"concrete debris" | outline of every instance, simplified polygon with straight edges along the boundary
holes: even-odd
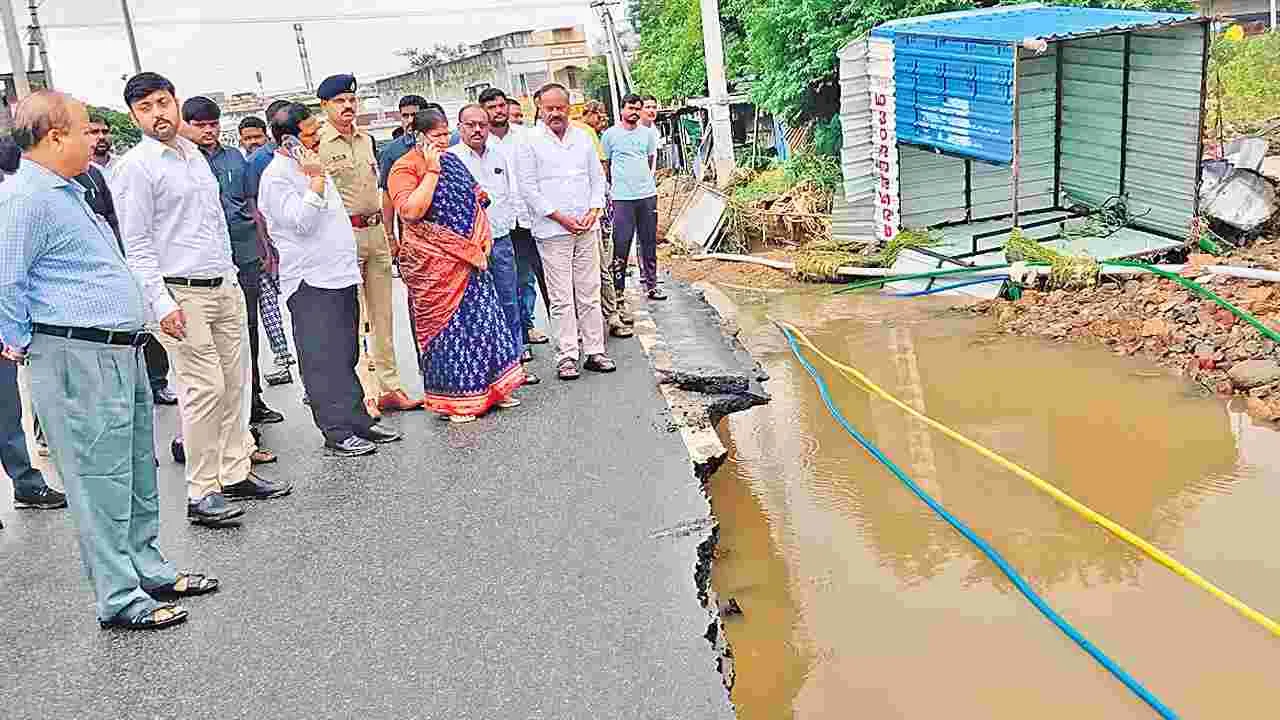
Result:
[[[743,616],[743,610],[735,598],[729,598],[728,600],[720,603],[719,609],[719,613],[722,618],[733,616]]]
[[[1228,142],[1224,149],[1224,159],[1236,168],[1251,170],[1257,172],[1261,169],[1268,150],[1268,141],[1261,137],[1239,137]]]
[[[1260,171],[1264,176],[1270,179],[1274,182],[1280,183],[1280,155],[1274,155],[1265,158]]]
[[[1244,235],[1254,233],[1272,218],[1280,207],[1274,183],[1255,170],[1233,166],[1227,161],[1210,160],[1202,163],[1202,180],[1200,190],[1201,211],[1207,216],[1232,228]]]
[[[1280,364],[1272,360],[1245,360],[1232,366],[1228,373],[1233,385],[1237,389],[1248,390],[1280,381]]]

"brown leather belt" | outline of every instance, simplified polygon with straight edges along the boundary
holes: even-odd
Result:
[[[382,218],[380,212],[367,215],[350,215],[349,217],[352,227],[358,229],[363,229],[378,226],[382,224]]]

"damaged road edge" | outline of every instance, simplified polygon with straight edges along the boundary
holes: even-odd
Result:
[[[643,310],[643,302],[637,303],[635,334],[649,360],[670,414],[666,430],[679,432],[690,456],[694,472],[708,503],[708,516],[705,520],[682,523],[682,527],[655,532],[655,538],[675,533],[704,535],[697,549],[694,577],[700,605],[708,612],[708,626],[704,636],[717,653],[717,667],[727,693],[732,691],[735,677],[733,654],[725,635],[717,597],[711,586],[711,570],[719,535],[719,525],[712,513],[707,483],[729,452],[714,429],[723,417],[770,401],[760,382],[768,378],[739,341],[737,324],[732,318],[732,301],[709,286],[694,287],[668,280],[671,297],[656,314]]]

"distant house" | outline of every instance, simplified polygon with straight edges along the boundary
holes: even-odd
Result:
[[[569,88],[572,102],[581,102],[584,76],[591,57],[585,33],[581,25],[543,30],[518,31],[487,39],[474,45],[466,56],[429,68],[410,71],[376,80],[376,91],[385,107],[395,107],[401,95],[418,94],[440,103],[451,113],[463,104],[475,101],[486,88],[497,87],[515,98],[527,98],[547,82],[557,82]]]
[[[1262,23],[1263,27],[1270,27],[1270,14],[1271,0],[1200,0],[1199,5],[1201,14],[1209,16],[1220,16],[1227,17],[1242,23]]]

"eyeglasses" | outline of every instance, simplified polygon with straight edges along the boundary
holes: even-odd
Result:
[[[460,127],[464,129],[471,130],[486,128],[489,126],[489,122],[487,121],[467,121],[460,123]]]

